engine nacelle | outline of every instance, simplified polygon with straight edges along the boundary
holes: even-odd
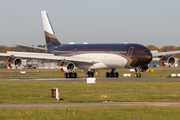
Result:
[[[166,67],[170,67],[175,64],[175,58],[171,56],[164,56],[164,55],[160,58],[160,62],[163,67],[168,66]]]
[[[139,67],[139,71],[142,72],[146,71],[149,67],[148,65],[144,65],[144,66]]]
[[[61,67],[60,70],[62,73],[66,72],[70,73],[68,72],[73,72],[75,69],[75,64],[72,62],[67,62],[61,61],[60,64]]]
[[[20,65],[21,67],[22,61],[20,58],[13,56],[9,56],[7,60],[7,64],[8,68],[12,69],[12,66],[15,66],[17,69]]]

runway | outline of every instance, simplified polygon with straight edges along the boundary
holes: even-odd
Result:
[[[26,103],[10,104],[0,104],[0,107],[59,107],[74,106],[180,106],[180,102],[93,102],[95,103],[91,102],[93,103]]]
[[[164,78],[160,77],[162,78],[96,78],[97,83],[99,81],[106,81],[121,82],[129,81],[140,82],[180,82],[180,78],[179,77],[177,78]],[[88,79],[86,78],[48,78],[32,77],[22,77],[24,78],[19,77],[15,78],[9,77],[0,77],[0,81],[4,80],[19,81],[85,81]]]

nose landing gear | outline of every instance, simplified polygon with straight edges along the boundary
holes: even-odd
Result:
[[[141,78],[141,74],[139,73],[135,73],[135,78]]]
[[[141,78],[141,73],[138,72],[140,71],[139,68],[138,68],[134,70],[136,71],[135,75],[135,78]]]

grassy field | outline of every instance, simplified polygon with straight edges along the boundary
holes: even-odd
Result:
[[[20,120],[34,119],[45,120],[60,120],[58,119],[65,120],[73,120],[71,119],[80,120],[111,120],[115,119],[120,120],[125,120],[129,119],[134,120],[162,120],[160,119],[167,120],[176,120],[180,119],[180,106],[168,106],[164,107],[160,106],[91,106],[87,107],[40,107],[20,108],[0,108],[0,119],[3,120],[13,120],[11,119]]]
[[[79,102],[100,102],[104,100],[101,96],[106,95],[108,96],[108,100],[116,102],[125,102],[148,101],[180,101],[180,82],[114,82],[98,82],[95,84],[88,84],[85,82],[59,81],[0,81],[0,103],[46,103]],[[161,119],[165,120],[174,119],[180,119],[180,106],[114,106],[93,106],[87,107],[40,107],[18,108],[0,108],[0,119],[9,120],[15,119],[19,120],[34,119],[79,119],[87,120],[92,119],[131,119],[136,120],[147,119]],[[58,70],[41,70],[38,74],[37,69],[25,69],[26,74],[20,74],[18,70],[14,70],[0,69],[0,77],[63,77],[63,74]],[[169,77],[173,73],[180,73],[180,68],[154,68],[154,72],[146,72],[142,73],[142,77]],[[60,98],[61,100],[58,101],[51,99],[51,88],[56,86],[59,90]],[[134,78],[134,72],[131,72],[127,69],[123,69],[121,70],[116,70],[120,73],[120,77],[122,77],[123,73],[131,73]],[[106,70],[102,70],[95,74],[95,77],[105,77]],[[79,77],[85,77],[85,73],[80,70],[76,70]]]
[[[34,69],[26,69],[22,70],[27,72],[26,73],[21,75],[20,70],[9,70],[5,68],[1,68],[0,71],[0,77],[64,77],[64,73],[63,75],[59,70],[60,69],[40,69],[42,70]],[[168,68],[170,67],[166,67],[164,68],[161,67],[157,68],[149,68],[155,71],[145,72],[141,73],[142,75],[142,77],[170,77],[172,73],[179,74],[180,74],[180,67],[174,67]],[[119,72],[119,77],[123,77],[123,74],[126,73],[131,73],[131,77],[134,77],[135,72],[130,72],[130,70],[128,69],[118,69],[115,71]],[[105,77],[106,72],[110,72],[110,70],[100,70],[96,72],[95,77]],[[77,72],[79,78],[80,77],[86,77],[86,73],[81,70],[78,69],[74,71]],[[39,71],[41,72],[38,72]]]
[[[108,100],[116,102],[124,102],[147,101],[180,101],[180,82],[124,82],[98,82],[95,84],[87,84],[84,80],[84,82],[77,81],[79,82],[65,81],[0,81],[0,103],[44,103],[59,102],[57,103],[66,102],[100,102],[105,100],[101,98],[102,95],[106,95],[108,96]],[[59,90],[60,97],[61,101],[58,101],[51,99],[51,88],[56,86]]]

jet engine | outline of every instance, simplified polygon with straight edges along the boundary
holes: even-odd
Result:
[[[163,67],[167,66],[168,67],[169,67],[175,64],[175,58],[171,56],[164,56],[164,55],[160,58],[160,62]]]
[[[149,67],[148,64],[140,67],[139,66],[139,71],[142,72],[146,71]]]
[[[66,72],[70,73],[68,72],[73,72],[75,69],[75,64],[72,62],[67,62],[61,61],[59,65],[61,66],[60,70],[62,73]]]
[[[9,56],[7,60],[7,64],[8,68],[12,69],[12,66],[15,66],[17,69],[20,65],[21,67],[22,60],[20,58],[13,56]]]

